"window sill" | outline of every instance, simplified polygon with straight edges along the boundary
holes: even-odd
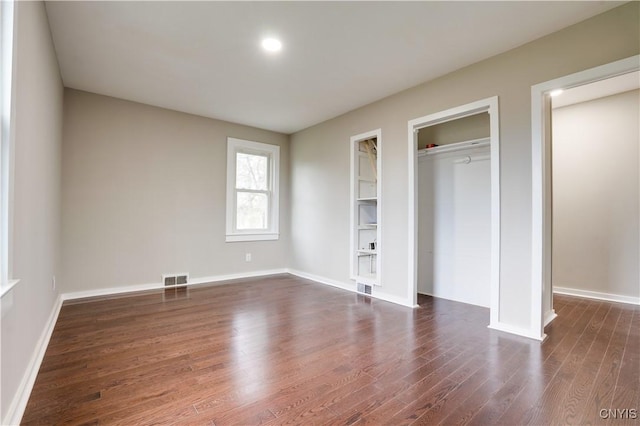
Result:
[[[0,287],[0,298],[4,297],[4,296],[12,290],[20,281],[19,279],[15,279],[13,280],[9,280],[7,284],[4,286]]]
[[[279,240],[279,233],[265,233],[263,234],[236,234],[226,235],[226,242],[241,242],[254,241],[258,241]]]

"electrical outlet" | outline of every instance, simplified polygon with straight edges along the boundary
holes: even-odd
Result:
[[[54,275],[52,278],[52,289],[55,290],[56,288],[56,278]]]
[[[245,261],[247,262],[251,262],[252,260],[252,254],[250,253],[246,253],[245,256]]]

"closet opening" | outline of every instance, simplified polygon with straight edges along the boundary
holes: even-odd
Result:
[[[501,326],[499,319],[500,301],[499,297],[500,239],[499,130],[498,97],[493,97],[409,121],[409,269],[410,273],[409,296],[416,307],[424,295],[486,307],[490,309],[489,327],[514,332]]]
[[[491,250],[491,218],[490,119],[487,111],[477,114],[418,129],[418,251],[418,279],[417,290],[419,303],[421,294],[490,308]]]

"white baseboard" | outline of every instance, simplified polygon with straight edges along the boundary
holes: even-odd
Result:
[[[293,269],[288,269],[287,272],[292,275],[319,283],[324,284],[344,290],[351,292],[356,292],[356,290],[353,283],[348,284],[335,280],[313,274],[308,273]]]
[[[498,322],[499,323],[489,324],[488,328],[499,331],[504,332],[539,341],[543,341],[546,339],[547,335],[543,333],[541,335],[535,330],[514,326]]]
[[[84,291],[64,293],[61,298],[64,300],[71,300],[83,298],[114,295],[140,291],[164,289],[164,284],[160,282],[157,283],[143,284],[106,288]],[[190,278],[186,286],[193,286],[211,283],[221,283],[227,281],[238,279],[250,278],[288,273],[286,269],[280,269],[266,270],[241,273],[231,274],[194,278]]]
[[[223,283],[227,281],[239,279],[253,278],[287,273],[296,276],[352,292],[357,293],[355,287],[354,283],[347,283],[308,273],[292,269],[283,268],[277,269],[248,272],[195,278],[190,278],[187,286],[192,286],[215,283]],[[115,295],[141,291],[162,289],[165,288],[162,282],[145,284],[106,288],[76,292],[69,292],[61,295],[63,301],[91,297]],[[374,287],[374,293],[371,297],[408,307],[416,308],[411,302],[405,299],[382,293],[374,294],[378,287]]]
[[[57,299],[53,307],[44,329],[37,343],[24,375],[13,399],[2,422],[3,425],[19,425],[30,396],[39,370],[59,315],[63,300],[61,294]]]
[[[640,305],[640,297],[636,297],[620,295],[608,293],[597,292],[565,287],[561,287],[553,286],[553,293],[586,298],[631,304]]]
[[[355,282],[346,283],[317,275],[308,273],[293,269],[288,269],[287,272],[292,275],[319,283],[328,285],[359,294],[356,290],[355,286]],[[379,287],[373,287],[373,294],[367,295],[374,298],[407,307],[413,308],[417,308],[411,301],[391,295],[376,293]]]
[[[145,284],[126,286],[114,287],[91,290],[64,293],[61,295],[63,301],[70,300],[93,297],[113,295],[134,292],[157,289],[161,287],[161,283],[153,283],[151,284]]]
[[[554,309],[550,309],[552,310],[547,311],[544,316],[544,326],[546,326],[554,320],[557,316]]]
[[[217,283],[223,281],[227,281],[239,279],[251,278],[267,276],[273,275],[284,274],[288,273],[288,270],[284,268],[278,269],[266,270],[232,274],[213,276],[190,279],[189,285],[197,285],[213,283]]]

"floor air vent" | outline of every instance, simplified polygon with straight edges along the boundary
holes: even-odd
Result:
[[[164,287],[163,301],[167,302],[173,300],[189,299],[188,273],[181,273],[179,274],[166,274],[162,275],[162,280]]]
[[[372,293],[372,286],[361,283],[358,283],[357,286],[357,291],[364,294],[371,295]]]
[[[165,287],[184,286],[188,285],[188,272],[183,274],[166,274],[162,275],[162,280]]]

